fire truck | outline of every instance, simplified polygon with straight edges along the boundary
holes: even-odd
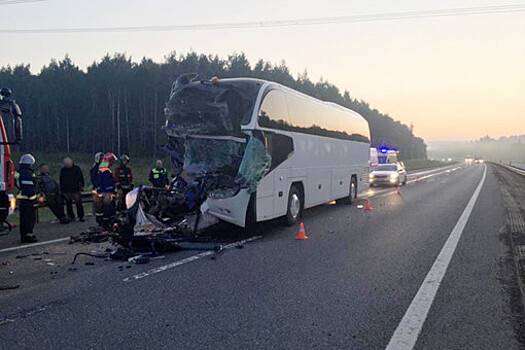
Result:
[[[3,87],[0,91],[0,230],[12,229],[10,225],[7,221],[7,217],[14,212],[16,205],[16,198],[8,192],[14,188],[15,176],[15,166],[12,159],[11,146],[19,143],[22,139],[22,125],[21,110],[17,103],[10,98],[11,90]],[[6,125],[13,124],[12,141],[8,135]]]

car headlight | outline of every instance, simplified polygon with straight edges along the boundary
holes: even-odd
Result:
[[[372,173],[369,174],[369,179],[374,179],[375,177],[376,176]]]
[[[391,175],[390,173],[390,178],[393,179],[397,179],[399,176],[399,174],[397,173],[392,173]]]

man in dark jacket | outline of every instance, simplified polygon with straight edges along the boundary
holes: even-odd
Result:
[[[162,160],[157,160],[156,162],[156,166],[151,170],[149,176],[149,180],[153,186],[153,187],[164,188],[169,185],[167,171],[163,166],[163,164]]]
[[[69,223],[69,219],[65,216],[64,211],[64,206],[58,183],[57,183],[49,173],[49,168],[47,164],[41,164],[39,168],[40,173],[37,177],[37,181],[40,192],[44,197],[48,207],[62,224],[66,224]]]
[[[81,168],[74,164],[71,158],[68,157],[64,159],[64,166],[61,170],[60,175],[60,189],[64,197],[66,203],[67,213],[71,221],[75,221],[75,217],[72,204],[75,203],[78,217],[79,217],[79,221],[84,221],[84,212],[82,202],[82,197],[81,192],[85,184]]]
[[[36,207],[37,194],[36,179],[32,167],[35,162],[35,158],[30,154],[24,154],[19,161],[19,168],[15,175],[16,181],[16,185],[19,191],[16,198],[19,209],[21,242],[24,243],[30,243],[37,242],[37,240],[33,233],[34,226],[36,221]]]

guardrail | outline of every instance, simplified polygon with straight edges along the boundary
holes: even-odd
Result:
[[[511,171],[520,175],[525,176],[525,170],[509,165],[501,163],[493,163],[499,165]]]

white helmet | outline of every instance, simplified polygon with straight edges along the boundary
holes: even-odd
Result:
[[[94,157],[95,163],[101,163],[103,159],[104,155],[104,153],[103,152],[99,152],[97,153],[96,153]]]
[[[29,154],[24,154],[20,159],[19,164],[31,165],[31,166],[35,163],[35,159],[32,154],[27,153]]]

